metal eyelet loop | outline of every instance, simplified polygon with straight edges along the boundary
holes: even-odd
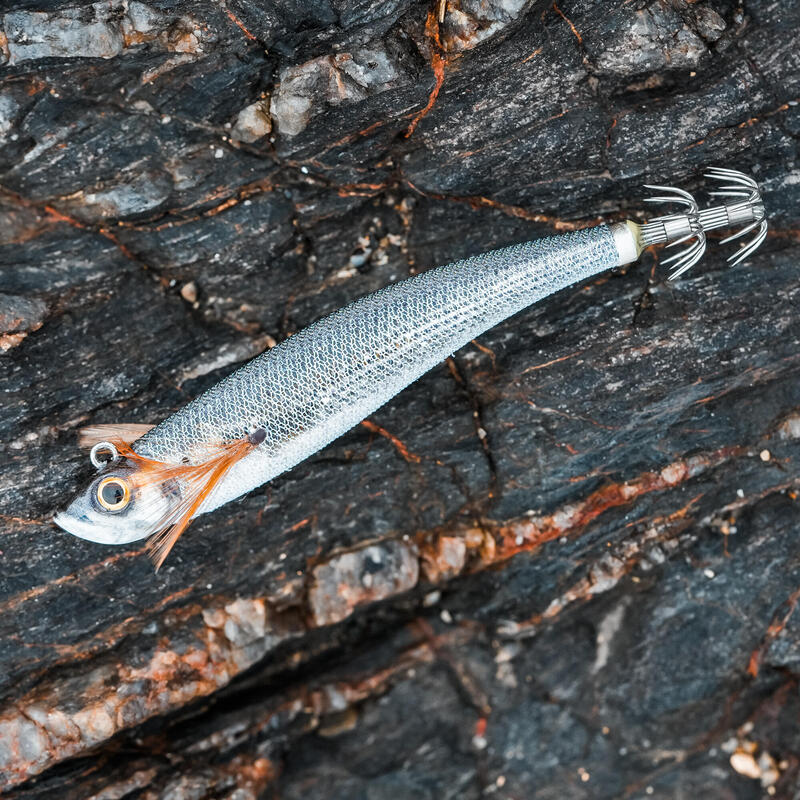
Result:
[[[90,461],[96,469],[101,470],[107,465],[116,461],[119,459],[119,454],[114,444],[110,442],[98,442],[92,448],[90,452]],[[105,453],[109,454],[105,459],[99,456]]]

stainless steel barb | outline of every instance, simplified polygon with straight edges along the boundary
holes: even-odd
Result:
[[[663,262],[674,265],[670,278],[676,278],[688,270],[699,261],[706,249],[706,232],[715,229],[742,226],[740,230],[722,240],[724,244],[756,231],[752,239],[727,259],[731,265],[738,264],[754,252],[763,242],[766,237],[768,227],[764,207],[758,185],[753,178],[736,170],[714,167],[705,172],[705,177],[724,183],[719,189],[709,194],[713,197],[726,198],[724,204],[701,210],[692,195],[681,189],[674,187],[648,185],[647,188],[662,192],[657,196],[647,198],[645,202],[668,202],[679,203],[685,207],[685,211],[653,218],[640,228],[641,243],[643,247],[655,244],[666,243],[671,247],[691,241],[690,245]]]

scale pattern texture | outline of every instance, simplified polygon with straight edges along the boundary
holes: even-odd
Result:
[[[533,303],[569,285],[615,266],[618,255],[609,227],[602,226],[516,245],[433,269],[366,296],[315,323],[251,361],[158,425],[135,444],[135,450],[145,456],[172,463],[202,461],[212,446],[244,437],[256,426],[266,430],[265,442],[233,466],[200,509],[207,512],[245,493],[289,469],[340,436],[471,339]]]

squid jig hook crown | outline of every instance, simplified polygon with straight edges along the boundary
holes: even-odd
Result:
[[[663,193],[644,200],[649,203],[673,202],[684,206],[684,211],[652,218],[642,225],[629,221],[612,226],[618,248],[625,263],[637,259],[643,249],[651,245],[665,243],[672,247],[691,241],[686,248],[666,259],[663,264],[672,264],[671,280],[679,277],[699,261],[706,249],[706,233],[710,230],[743,226],[735,233],[723,239],[720,244],[731,242],[755,230],[753,238],[727,259],[731,267],[748,258],[765,240],[768,228],[764,207],[758,185],[752,177],[732,169],[714,167],[705,172],[705,177],[722,183],[718,190],[709,193],[711,197],[725,198],[724,204],[701,210],[691,193],[676,187],[651,185],[645,187]],[[633,256],[628,260],[623,254]]]

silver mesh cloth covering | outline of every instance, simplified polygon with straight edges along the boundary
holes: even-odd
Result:
[[[258,426],[266,430],[266,439],[257,449],[233,466],[200,509],[204,513],[245,493],[296,465],[361,421],[412,382],[481,333],[533,303],[569,285],[615,266],[619,256],[609,227],[603,226],[520,244],[436,268],[359,299],[258,356],[158,425],[133,445],[138,454],[165,462],[202,461],[209,446],[241,438]]]

